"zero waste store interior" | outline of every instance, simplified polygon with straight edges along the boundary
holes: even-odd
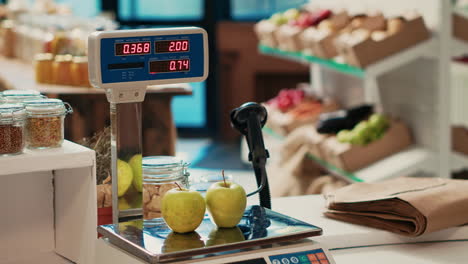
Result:
[[[468,1],[460,0],[293,0],[170,0],[0,0],[0,200],[0,264],[213,263],[310,263],[466,263],[468,259],[468,115]]]

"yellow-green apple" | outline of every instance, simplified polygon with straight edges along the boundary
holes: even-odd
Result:
[[[138,192],[142,192],[142,186],[143,182],[142,173],[142,154],[135,154],[129,161],[130,166],[132,167],[133,175],[133,185]]]
[[[219,228],[215,227],[210,233],[206,245],[209,246],[219,245],[233,243],[242,241],[246,240],[241,230],[236,226],[237,227],[229,228]]]
[[[161,210],[162,215],[166,223],[174,232],[181,233],[193,232],[202,222],[205,214],[206,205],[203,197],[199,192],[179,187],[178,188],[174,188],[166,192],[162,199]]]
[[[181,251],[191,249],[204,247],[205,245],[199,234],[196,232],[191,232],[183,234],[172,232],[165,238],[162,248],[162,252],[165,253]]]
[[[131,185],[133,180],[133,172],[131,166],[126,162],[121,160],[117,160],[118,183],[118,197],[120,197],[124,195],[127,191]]]
[[[224,180],[219,182],[213,183],[208,189],[205,197],[207,208],[210,213],[212,219],[218,227],[225,227],[227,228],[236,226],[243,216],[246,205],[246,194],[244,188],[239,184],[229,181]]]

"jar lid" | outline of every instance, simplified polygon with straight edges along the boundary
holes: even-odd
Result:
[[[33,90],[5,90],[7,91],[3,91],[2,95],[1,100],[6,103],[20,103],[26,100],[30,100],[46,98],[37,91]]]
[[[67,55],[56,55],[55,57],[55,61],[58,62],[71,62],[73,58],[73,56],[69,54],[65,54]]]
[[[25,114],[24,105],[22,104],[0,104],[0,120],[3,121],[23,120],[25,118]]]
[[[35,55],[34,58],[35,61],[53,61],[54,59],[54,57],[52,53],[39,53]]]
[[[77,56],[73,57],[73,63],[88,63],[88,58],[85,56]]]
[[[68,113],[72,113],[73,111],[70,105],[66,103],[59,99],[54,99],[44,98],[46,99],[32,100],[24,101],[25,111],[30,115],[41,115],[54,114],[63,115]]]
[[[143,175],[152,175],[150,176],[158,175],[158,177],[174,177],[170,173],[172,172],[181,171],[186,168],[189,164],[178,158],[173,156],[150,156],[146,157],[143,157],[142,162]]]

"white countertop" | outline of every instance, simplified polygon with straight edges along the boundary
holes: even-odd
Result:
[[[323,228],[323,235],[312,239],[331,249],[331,253],[337,264],[346,264],[350,263],[365,264],[409,263],[413,264],[458,263],[468,263],[468,226],[447,229],[416,238],[410,238],[375,229],[329,219],[323,216],[325,208],[325,199],[319,195],[309,195],[305,196],[272,198],[272,210],[288,215],[317,226]],[[248,192],[254,190],[256,185],[253,173],[230,171],[226,173],[232,173],[234,180],[244,186]],[[193,176],[214,172],[212,170],[191,170]],[[248,204],[258,204],[258,195],[248,198]],[[97,243],[101,249],[104,244]],[[107,254],[114,252],[110,249]]]

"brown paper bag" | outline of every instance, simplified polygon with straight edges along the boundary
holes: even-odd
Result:
[[[377,183],[358,183],[347,186],[327,195],[328,211],[324,213],[328,217],[357,224],[378,228],[409,236],[417,236],[450,227],[458,226],[468,223],[468,181],[436,178],[417,178],[403,177]]]

